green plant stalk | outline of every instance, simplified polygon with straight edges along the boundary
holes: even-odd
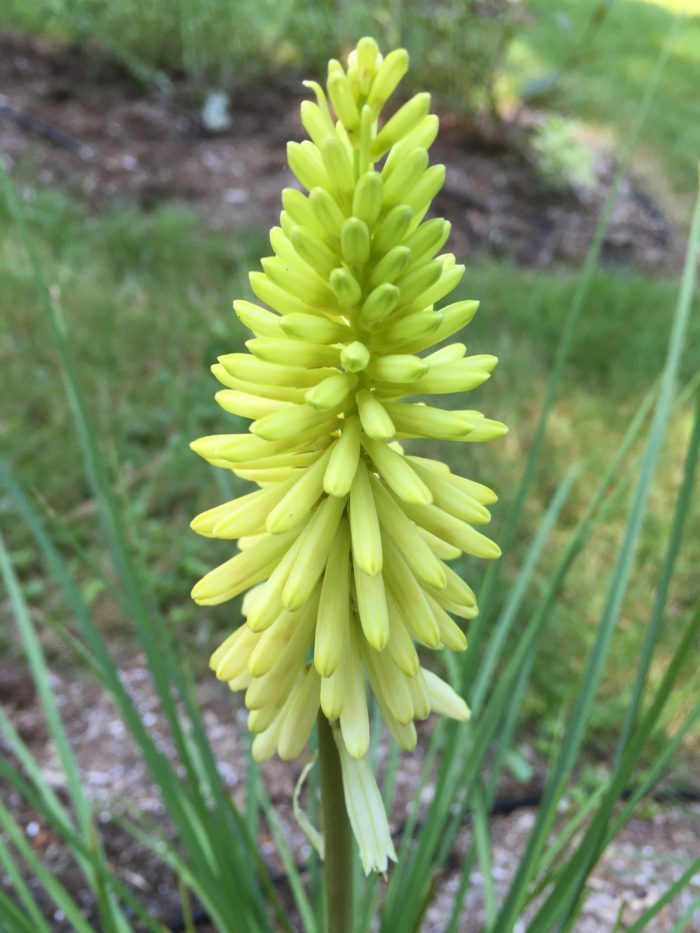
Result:
[[[324,834],[324,858],[326,921],[326,933],[352,933],[353,926],[352,909],[353,850],[351,829],[345,805],[340,759],[330,725],[322,712],[318,715],[318,739],[320,770],[321,804]]]

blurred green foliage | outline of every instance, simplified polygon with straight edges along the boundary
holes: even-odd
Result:
[[[551,115],[541,122],[533,133],[530,144],[535,160],[536,169],[546,186],[555,189],[564,189],[570,186],[581,189],[590,189],[595,185],[594,154],[591,149],[581,144],[576,137],[578,125],[559,116]]]
[[[373,34],[384,48],[405,45],[415,62],[410,77],[414,85],[428,86],[452,105],[474,109],[491,105],[494,78],[509,41],[521,20],[518,3],[511,0],[436,0],[428,5],[418,0],[361,0],[351,3],[340,0],[204,0],[176,5],[168,0],[104,2],[86,0],[9,0],[8,24],[16,29],[51,32],[74,44],[94,39],[138,77],[152,79],[159,71],[165,76],[189,75],[201,87],[235,88],[291,72],[307,74],[324,70],[329,57],[345,55],[362,34]]]
[[[656,55],[663,44],[676,15],[687,14],[677,36],[660,87],[659,102],[645,128],[642,140],[652,164],[649,174],[661,191],[669,181],[675,193],[692,197],[697,189],[697,164],[700,153],[700,121],[697,117],[697,88],[700,81],[700,3],[696,0],[566,0],[555,3],[545,0],[528,0],[529,13],[527,27],[517,32],[510,44],[506,61],[497,83],[501,98],[563,113],[610,135],[616,142],[623,140],[646,86]],[[678,214],[686,223],[688,215],[688,202],[680,204]],[[659,179],[659,167],[668,179]]]

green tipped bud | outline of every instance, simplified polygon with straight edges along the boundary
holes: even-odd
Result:
[[[364,264],[369,259],[370,251],[370,235],[367,225],[357,217],[351,217],[346,220],[341,229],[341,246],[344,258],[350,265]]]
[[[389,176],[406,155],[416,148],[422,148],[429,149],[437,137],[439,126],[439,118],[433,114],[427,114],[413,130],[390,150],[382,170],[385,177]]]
[[[423,217],[433,199],[443,186],[445,179],[445,165],[437,164],[429,167],[404,199],[414,212],[414,219]]]
[[[342,267],[339,267],[332,271],[330,278],[330,285],[338,301],[342,306],[350,308],[358,304],[362,296],[362,288],[352,274]]]
[[[372,367],[372,375],[381,381],[400,383],[408,383],[418,379],[428,371],[428,365],[418,357],[406,354],[394,354],[375,358]]]
[[[373,224],[381,212],[383,185],[381,175],[373,170],[363,175],[357,183],[353,199],[353,215],[359,218],[369,225]]]
[[[376,75],[378,63],[380,56],[378,45],[374,39],[370,37],[362,37],[357,44],[357,58],[358,80],[361,95],[366,97],[369,92]]]
[[[415,149],[397,166],[385,182],[384,187],[384,201],[386,205],[392,206],[401,202],[406,203],[414,210],[412,204],[415,199],[411,196],[414,189],[425,175],[429,160],[428,153],[426,149]]]
[[[324,230],[334,238],[339,238],[340,230],[345,218],[337,203],[330,193],[322,187],[312,189],[308,198],[314,215]]]
[[[406,246],[396,246],[388,252],[384,256],[375,267],[372,272],[369,279],[369,287],[373,288],[383,283],[392,283],[400,276],[409,263],[412,257],[411,250]]]
[[[280,217],[281,225],[289,238],[294,226],[299,225],[307,228],[320,237],[328,241],[328,233],[317,217],[312,207],[310,199],[296,188],[285,188],[282,192],[282,204],[284,209]],[[285,222],[285,214],[288,218],[288,222]]]
[[[401,291],[401,299],[402,305],[408,305],[437,281],[443,272],[442,263],[436,260],[421,265],[409,271],[398,280],[397,285]],[[423,307],[432,302],[424,302]]]
[[[388,212],[376,229],[373,242],[373,250],[375,254],[382,254],[401,241],[408,230],[413,217],[413,210],[407,204],[398,204]]]
[[[414,96],[399,109],[389,120],[382,129],[374,141],[371,149],[373,157],[378,158],[393,145],[398,142],[412,130],[427,114],[430,107],[431,98],[429,93],[421,93]]]
[[[333,122],[330,113],[326,96],[322,88],[317,81],[309,80],[304,80],[302,83],[303,86],[308,88],[314,92],[318,106],[330,126],[333,127]]]
[[[290,169],[304,187],[310,190],[317,186],[327,187],[330,181],[319,152],[318,148],[308,141],[302,143],[290,142],[287,146],[287,158]]]
[[[333,445],[330,458],[324,478],[324,490],[330,495],[342,497],[349,493],[355,476],[359,460],[361,448],[361,430],[359,418],[354,415],[346,420],[339,439]]]
[[[380,66],[372,84],[368,99],[368,103],[378,108],[386,102],[408,70],[409,58],[406,49],[397,49],[387,55]]]
[[[353,373],[340,373],[325,380],[307,391],[305,401],[315,409],[323,411],[328,411],[339,406],[355,387],[358,380]]]
[[[296,251],[302,259],[324,278],[328,278],[333,269],[337,267],[338,257],[313,231],[306,227],[296,226],[292,233],[291,241]]]
[[[340,354],[340,365],[347,371],[352,373],[359,372],[365,369],[369,363],[370,359],[370,353],[366,346],[358,341],[354,341],[343,349]]]
[[[322,160],[332,187],[344,193],[351,193],[354,188],[354,176],[353,167],[345,147],[338,137],[334,136],[326,140],[321,148]]]
[[[250,302],[236,299],[233,303],[234,311],[241,322],[258,336],[277,337],[281,336],[280,331],[280,325],[281,317]]]
[[[451,224],[447,221],[440,218],[434,218],[419,226],[405,241],[406,246],[410,248],[412,257],[412,265],[433,257],[442,247],[448,239],[451,228]]]
[[[389,325],[382,335],[387,342],[393,344],[400,344],[426,336],[435,332],[443,320],[442,314],[431,309],[427,309],[411,314]]]
[[[433,305],[457,286],[463,277],[465,270],[465,265],[456,264],[451,267],[444,268],[436,282],[417,296],[411,304],[406,307],[405,313],[409,314]]]
[[[378,327],[397,306],[401,297],[400,290],[395,286],[387,283],[377,287],[372,291],[363,304],[360,313],[360,325],[370,328]]]
[[[348,327],[317,315],[309,315],[293,313],[280,318],[280,326],[285,334],[299,339],[322,344],[333,343],[348,339],[351,333]]]
[[[368,437],[380,440],[386,440],[395,436],[395,428],[385,409],[372,393],[365,389],[358,392],[357,399],[359,415],[363,430]]]
[[[320,147],[325,140],[334,133],[334,127],[331,121],[323,113],[318,105],[308,100],[304,100],[301,105],[300,110],[301,121],[309,136],[316,146]]]
[[[328,81],[328,92],[332,103],[338,117],[348,131],[352,131],[359,125],[360,115],[347,76],[335,73]]]

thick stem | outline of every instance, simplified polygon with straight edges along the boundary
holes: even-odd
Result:
[[[318,722],[318,736],[322,814],[324,838],[324,865],[326,900],[326,933],[352,933],[352,902],[353,856],[352,833],[345,805],[340,759],[330,725],[323,713],[319,711]]]

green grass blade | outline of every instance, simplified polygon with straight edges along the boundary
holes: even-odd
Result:
[[[597,223],[592,242],[587,254],[572,301],[565,318],[553,366],[546,387],[544,400],[522,477],[501,538],[501,548],[507,552],[519,526],[526,500],[539,463],[550,414],[556,400],[577,326],[592,284],[594,274],[598,266],[605,238],[624,179],[629,169],[643,129],[649,117],[682,20],[677,16],[662,46],[649,79],[632,128],[628,136],[610,188]],[[471,650],[465,660],[465,680],[470,681],[478,667],[482,645],[487,638],[488,630],[487,622],[492,602],[496,595],[502,571],[501,562],[497,562],[489,568],[479,596],[481,613],[472,629]]]
[[[121,880],[107,869],[102,859],[96,860],[94,851],[76,831],[68,818],[63,816],[48,804],[42,795],[40,788],[32,787],[10,765],[6,758],[0,757],[0,776],[15,789],[46,823],[66,844],[73,857],[92,862],[96,875],[104,885],[114,891],[115,896],[127,904],[146,929],[154,933],[162,933],[161,925],[152,920],[132,893]],[[130,929],[123,918],[119,914],[118,921],[123,929]],[[0,852],[4,851],[0,845]]]
[[[500,929],[510,929],[517,919],[527,895],[527,887],[537,870],[539,859],[555,817],[557,804],[578,755],[586,730],[592,706],[627,587],[655,470],[659,459],[674,395],[684,339],[690,314],[700,238],[700,198],[695,205],[688,244],[688,250],[663,373],[653,419],[630,514],[623,536],[602,616],[583,676],[580,690],[575,700],[560,753],[544,793],[537,820],[513,883],[496,923]]]
[[[0,825],[13,845],[58,909],[62,911],[76,933],[94,933],[75,902],[62,885],[43,864],[25,838],[21,829],[16,823],[8,809],[0,801]],[[47,926],[40,924],[38,929],[51,929]]]
[[[684,931],[692,930],[691,924],[697,916],[697,914],[700,909],[700,897],[693,899],[693,901],[685,912],[674,925],[670,933],[684,933]]]
[[[669,886],[662,896],[633,923],[626,928],[626,933],[638,933],[646,928],[665,907],[673,902],[679,893],[686,887],[690,880],[700,869],[700,857],[691,863],[686,870],[674,883]]]
[[[0,917],[4,917],[7,922],[12,921],[12,926],[7,928],[8,932],[15,933],[42,933],[49,928],[44,926],[40,922],[38,927],[33,920],[26,916],[4,891],[0,890]],[[0,850],[0,862],[3,862],[3,854]]]
[[[492,923],[496,913],[496,900],[493,879],[493,862],[490,837],[488,804],[484,787],[479,785],[474,796],[473,817],[475,846],[484,886],[483,890],[486,920],[488,924]]]
[[[690,508],[700,445],[700,392],[697,396],[694,424],[685,464],[684,473],[669,541],[667,555],[665,559],[658,588],[637,671],[631,699],[626,714],[617,750],[618,757],[623,751],[635,726],[642,700],[643,693],[654,651],[661,632],[666,604]]]
[[[48,537],[38,516],[5,466],[0,461],[0,473],[19,513],[30,529],[47,563],[52,577],[61,588],[78,623],[83,637],[98,668],[100,681],[113,699],[161,792],[170,817],[193,862],[197,867],[198,895],[209,904],[220,902],[231,905],[234,897],[237,910],[251,910],[251,929],[264,929],[260,906],[260,894],[254,874],[254,866],[268,886],[269,879],[258,861],[249,857],[250,847],[244,844],[232,845],[230,839],[236,825],[234,808],[228,800],[224,810],[212,815],[204,804],[198,787],[191,802],[187,799],[187,789],[173,767],[154,743],[121,679],[117,668],[65,563]],[[228,860],[224,883],[220,864],[213,872],[209,857],[203,849],[201,836],[193,827],[193,814],[197,814],[196,821],[207,825],[210,837],[220,839],[215,851]],[[274,907],[276,899],[273,891],[269,900]],[[196,773],[191,761],[190,772]]]
[[[16,892],[23,909],[26,913],[25,920],[31,933],[50,933],[50,929],[41,912],[40,908],[23,877],[9,847],[2,842],[0,846],[0,863],[3,867],[8,879]],[[16,911],[21,914],[15,906]]]
[[[59,760],[67,781],[67,785],[71,800],[84,830],[88,827],[90,817],[90,807],[84,792],[76,762],[58,711],[55,696],[51,687],[48,668],[33,623],[13,569],[3,537],[0,532],[0,573],[4,579],[7,592],[30,670],[52,739],[55,744]]]
[[[107,933],[123,929],[117,907],[111,896],[103,889],[99,874],[94,871],[95,864],[104,862],[104,856],[100,842],[94,835],[91,807],[84,790],[75,758],[59,714],[55,695],[51,686],[48,667],[32,620],[11,563],[2,534],[0,532],[0,573],[3,577],[23,647],[51,737],[56,749],[60,765],[66,778],[68,791],[83,837],[94,844],[94,859],[86,860],[78,856],[78,862],[89,884],[95,893],[102,925]]]

